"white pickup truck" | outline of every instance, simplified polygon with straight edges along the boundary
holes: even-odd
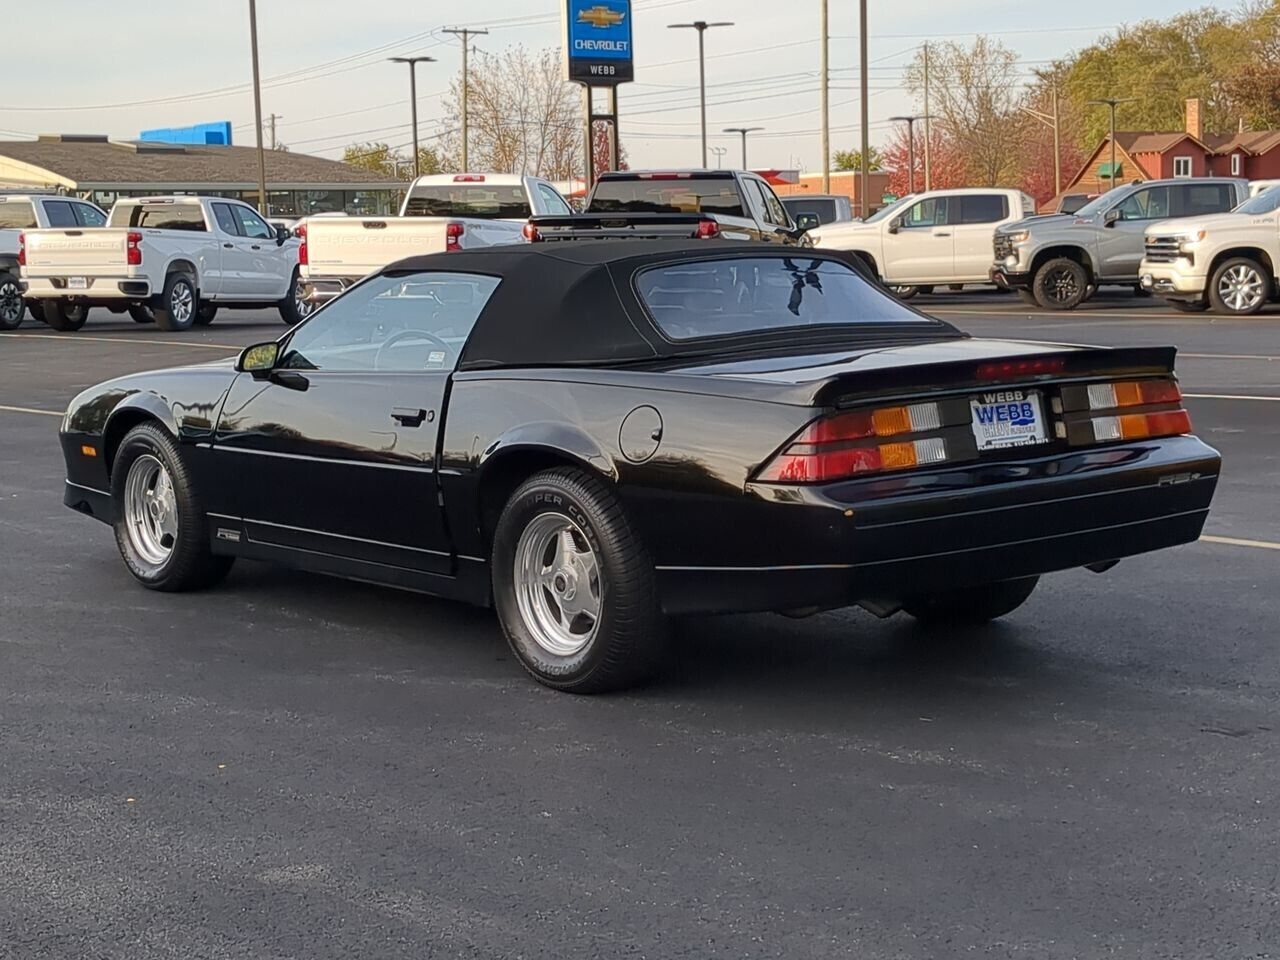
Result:
[[[551,182],[534,177],[485,173],[427,175],[412,182],[398,217],[307,218],[294,229],[302,241],[300,260],[306,295],[311,302],[325,302],[368,274],[395,261],[414,255],[525,242],[527,221],[534,216],[567,216],[573,211]]]
[[[26,298],[41,305],[45,322],[56,330],[76,330],[85,324],[85,308],[96,305],[127,309],[138,322],[154,320],[160,328],[171,332],[211,322],[219,307],[245,308],[278,307],[283,320],[292,326],[311,310],[299,297],[298,244],[286,230],[273,228],[249,205],[233,199],[185,196],[121,199],[112,209],[106,227],[96,229],[62,228],[23,231],[19,256],[20,274]]]
[[[20,284],[19,254],[21,234],[27,230],[54,227],[80,227],[97,228],[106,225],[108,215],[94,204],[84,200],[52,194],[15,194],[0,194],[0,329],[13,330],[21,324],[25,307],[30,306],[36,319],[43,319],[38,304],[24,304]]]

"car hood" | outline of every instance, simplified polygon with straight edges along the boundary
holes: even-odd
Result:
[[[879,222],[875,223],[868,223],[861,221],[843,221],[822,225],[809,233],[816,246],[837,247],[839,243],[877,236],[882,226]]]
[[[1044,226],[1050,224],[1057,223],[1066,224],[1072,222],[1076,219],[1075,215],[1055,213],[1051,214],[1036,215],[998,227],[995,231],[997,235],[1003,235]]]
[[[1146,236],[1184,234],[1213,229],[1235,229],[1255,222],[1255,218],[1245,215],[1230,213],[1224,213],[1205,216],[1158,221],[1148,226],[1145,231]],[[1262,216],[1269,222],[1274,222],[1275,214],[1267,214]]]

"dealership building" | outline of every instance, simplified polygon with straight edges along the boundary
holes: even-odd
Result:
[[[55,191],[88,199],[107,209],[120,197],[168,194],[194,194],[233,197],[258,206],[258,152],[252,147],[210,143],[178,143],[152,139],[116,140],[104,136],[56,134],[29,141],[0,141],[0,190]],[[375,215],[394,214],[406,184],[382,179],[374,172],[334,160],[281,150],[266,150],[265,155],[268,202],[271,217],[293,218],[327,212]]]

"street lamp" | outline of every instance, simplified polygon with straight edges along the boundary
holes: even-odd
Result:
[[[710,152],[715,155],[717,162],[717,169],[720,169],[722,165],[722,160],[728,149],[722,146],[717,145],[710,147]]]
[[[1109,107],[1110,117],[1109,131],[1110,149],[1110,183],[1109,190],[1114,188],[1116,184],[1116,142],[1115,138],[1116,130],[1116,109],[1118,105],[1134,101],[1138,98],[1100,98],[1088,101],[1088,105],[1104,105]]]
[[[908,193],[912,195],[915,191],[914,184],[915,163],[914,140],[914,122],[928,119],[923,115],[910,115],[908,116],[895,116],[888,119],[892,122],[906,122],[908,130],[909,143],[908,147],[909,159],[909,186]]]
[[[742,169],[747,170],[747,137],[748,133],[763,130],[763,127],[757,126],[755,127],[740,127],[724,128],[723,133],[736,133],[741,135],[742,149]]]
[[[707,156],[708,152],[706,110],[706,88],[704,34],[707,29],[712,28],[733,26],[733,22],[716,22],[696,21],[691,23],[669,24],[670,29],[695,29],[698,34],[700,93],[702,161],[701,165],[704,170],[708,165]]]
[[[436,62],[435,58],[427,56],[418,56],[414,57],[396,57],[388,58],[390,62],[403,63],[408,64],[410,75],[411,105],[414,179],[420,175],[419,136],[419,129],[417,113],[416,82],[416,65],[421,62]]]

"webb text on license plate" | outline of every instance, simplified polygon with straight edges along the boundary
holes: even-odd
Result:
[[[1045,442],[1047,435],[1041,395],[1037,391],[1005,390],[985,393],[971,399],[972,427],[979,451],[1029,445]]]

